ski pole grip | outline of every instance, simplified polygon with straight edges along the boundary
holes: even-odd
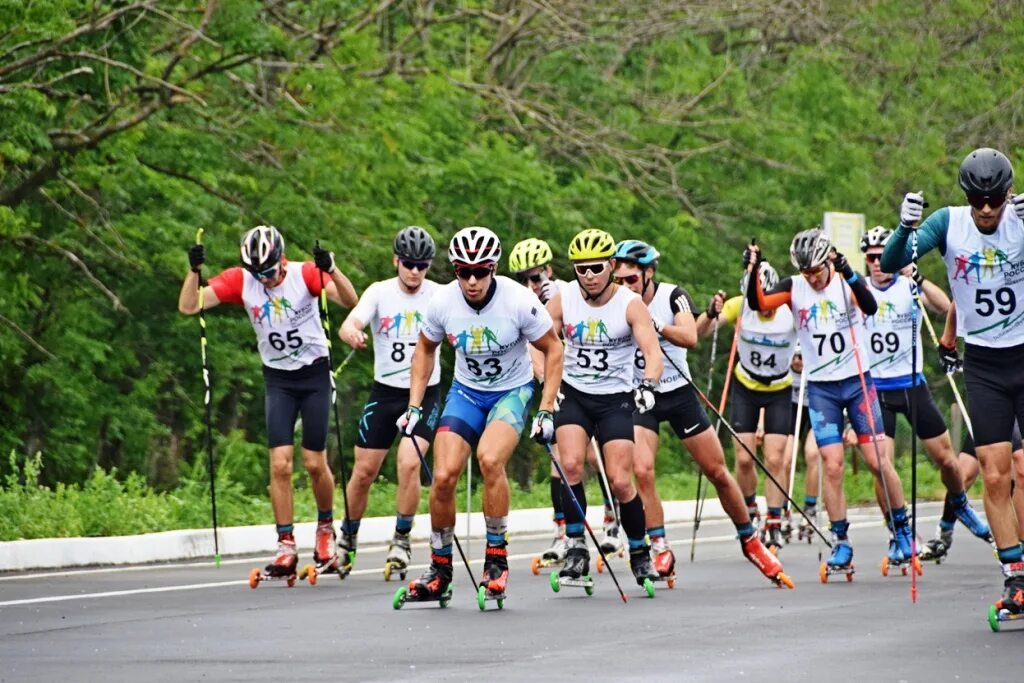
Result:
[[[196,233],[196,238],[195,240],[197,244],[201,244],[202,242],[202,237],[204,232],[204,228],[199,227]]]

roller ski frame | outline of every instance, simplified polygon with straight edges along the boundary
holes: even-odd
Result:
[[[541,569],[548,569],[555,568],[559,569],[565,565],[565,559],[547,559],[541,556],[534,556],[531,560],[531,566],[530,566],[532,574],[539,575]]]
[[[920,558],[916,556],[909,560],[903,560],[899,562],[894,562],[888,557],[883,558],[880,565],[881,574],[885,577],[889,576],[890,572],[899,568],[901,576],[908,576],[911,566],[918,576],[922,576],[923,572],[922,564]]]
[[[384,581],[390,581],[393,574],[397,573],[402,581],[406,580],[408,569],[408,563],[399,558],[391,557],[386,557],[383,572]],[[396,544],[394,538],[389,549],[389,554]]]
[[[251,589],[256,589],[261,582],[286,581],[288,588],[293,587],[299,575],[294,570],[291,574],[283,575],[272,575],[264,569],[254,568],[250,572],[248,578],[248,582]]]
[[[550,573],[549,584],[554,593],[558,593],[562,587],[576,587],[583,588],[587,596],[591,596],[594,591],[594,580],[589,574],[578,578],[566,577],[559,576],[558,573]]]
[[[999,632],[1002,623],[1020,620],[1024,620],[1024,607],[1019,608],[1018,612],[1014,612],[1002,605],[1013,590],[1013,598],[1008,598],[1018,605],[1022,604],[1022,591],[1024,591],[1024,582],[1018,580],[1011,586],[1011,579],[1024,577],[1024,562],[1019,562],[1003,565],[1003,569],[1007,579],[1004,596],[988,609],[988,623],[993,632]]]
[[[479,585],[477,589],[477,603],[478,607],[481,611],[485,611],[486,607],[486,602],[491,601],[495,601],[498,609],[503,609],[506,596],[506,592],[493,593],[484,585]]]
[[[596,567],[599,574],[604,572],[605,564],[604,557],[599,553],[596,558]],[[618,550],[612,553],[605,553],[605,556],[609,558],[614,557],[625,558],[625,548],[621,546]]]
[[[934,538],[927,541],[923,544],[918,552],[918,558],[923,562],[933,562],[937,565],[941,564],[948,558],[949,548],[940,538]]]
[[[340,559],[336,556],[324,564],[316,563],[308,563],[301,568],[298,572],[297,578],[300,580],[306,580],[312,586],[316,585],[320,576],[331,574],[337,574],[340,581],[345,578],[339,570]]]
[[[827,584],[829,576],[845,575],[847,583],[854,581],[855,565],[852,563],[848,565],[830,565],[826,562],[822,562],[819,568],[819,578],[823,584]]]
[[[1014,614],[1005,609],[999,609],[994,605],[990,605],[988,612],[988,622],[990,627],[993,632],[1000,632],[1002,623],[1010,622],[1020,620],[1024,620],[1024,613]]]
[[[774,554],[770,553],[760,540],[756,532],[750,536],[750,542],[755,542],[761,545],[772,561],[779,564],[780,570],[773,576],[766,574],[763,568],[763,561],[753,553],[748,553],[745,543],[741,541],[741,551],[745,558],[749,561],[770,581],[778,588],[782,588],[795,589],[795,582],[782,569],[781,565]]]
[[[451,601],[453,592],[450,585],[440,596],[417,597],[409,591],[408,586],[402,586],[396,592],[392,601],[392,605],[395,610],[399,610],[407,603],[417,603],[438,602],[440,608],[446,608]]]

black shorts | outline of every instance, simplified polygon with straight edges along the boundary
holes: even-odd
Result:
[[[1024,345],[1006,348],[989,348],[967,343],[964,356],[964,371],[968,400],[968,409],[973,426],[975,444],[982,446],[1010,440],[1014,423],[1024,418]]]
[[[878,398],[881,410],[885,433],[889,438],[896,438],[896,414],[902,414],[911,423],[910,402],[913,393],[917,418],[917,425],[911,424],[919,438],[926,440],[940,436],[947,431],[945,422],[926,384],[918,383],[915,394],[915,388],[884,390],[877,390]]]
[[[671,427],[680,439],[687,439],[702,433],[711,427],[710,421],[699,402],[699,398],[691,385],[687,384],[683,386],[665,393],[657,393],[654,408],[643,414],[635,413],[633,417],[634,424],[658,433],[660,422],[668,422]]]
[[[389,449],[398,434],[397,421],[407,410],[410,390],[388,386],[374,381],[359,422],[356,446],[369,449]],[[426,389],[422,403],[422,418],[414,429],[414,434],[431,442],[440,414],[439,385],[433,385]]]
[[[265,407],[268,447],[273,448],[285,445],[293,445],[296,420],[301,413],[303,431],[302,448],[312,451],[326,451],[331,398],[330,366],[326,357],[322,357],[305,367],[297,370],[287,371],[263,366],[265,386]]]
[[[563,382],[561,386],[561,391],[564,397],[554,418],[556,428],[566,425],[577,425],[582,427],[590,437],[595,437],[602,446],[610,441],[622,439],[632,442],[634,438],[633,426],[634,400],[631,393],[626,392],[598,395],[586,394]]]
[[[799,438],[803,439],[811,428],[810,416],[809,411],[809,406],[804,405],[800,411],[800,431]],[[791,402],[791,419],[790,423],[789,434],[795,434],[798,411],[797,402]]]
[[[739,434],[751,434],[756,433],[761,409],[765,410],[764,423],[764,433],[787,435],[792,433],[792,391],[790,386],[772,392],[753,391],[737,381],[731,393],[730,420],[735,431]]]
[[[965,426],[963,430],[962,444],[960,451],[972,457],[977,458],[974,441]],[[1017,423],[1015,422],[1011,439],[1012,451],[1015,452],[1023,448],[1021,432]]]

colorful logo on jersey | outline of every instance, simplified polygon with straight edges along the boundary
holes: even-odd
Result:
[[[763,333],[760,337],[755,336],[749,337],[741,335],[742,341],[752,345],[776,348],[788,348],[791,344],[789,338],[773,339]]]
[[[377,333],[387,338],[391,337],[393,332],[395,337],[402,336],[415,336],[420,330],[421,325],[424,319],[422,314],[417,310],[410,310],[408,309],[389,316],[381,316]]]
[[[798,329],[810,329],[812,323],[815,329],[821,324],[827,324],[833,320],[838,321],[841,316],[837,305],[829,299],[822,299],[808,307],[799,309],[798,312]]]
[[[281,322],[292,318],[296,313],[290,301],[286,298],[282,296],[274,296],[270,295],[262,305],[258,306],[252,306],[250,312],[254,324],[258,324],[262,327],[265,321],[272,326]]]
[[[497,335],[491,328],[485,325],[472,326],[467,330],[463,330],[456,334],[448,333],[448,341],[456,350],[460,350],[466,354],[476,354],[493,351],[497,352],[502,351]]]
[[[573,340],[580,344],[587,345],[592,345],[604,341],[608,342],[612,341],[607,326],[602,319],[589,318],[585,321],[581,321],[575,324],[567,323],[564,327],[564,335],[567,340]]]
[[[1004,273],[1006,267],[1010,265],[1007,254],[1003,250],[992,247],[988,247],[978,252],[974,252],[969,255],[962,253],[954,257],[955,271],[950,280],[963,279],[966,284],[972,284],[971,275],[974,275],[973,283],[978,283],[983,279],[993,275],[997,266],[1000,273]]]

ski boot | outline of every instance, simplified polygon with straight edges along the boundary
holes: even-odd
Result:
[[[535,575],[539,574],[541,568],[560,567],[564,565],[566,556],[567,547],[564,532],[564,524],[556,524],[555,535],[549,548],[540,556],[534,556],[531,560],[531,572]]]
[[[299,580],[308,580],[311,585],[316,585],[319,576],[332,573],[338,573],[340,578],[342,578],[338,570],[340,563],[335,548],[336,535],[334,530],[332,521],[328,520],[318,523],[316,531],[316,537],[313,555],[314,564],[307,564],[302,567],[298,575]]]
[[[822,583],[827,583],[829,575],[845,574],[847,582],[852,582],[855,571],[855,567],[852,562],[853,554],[852,546],[848,539],[838,539],[833,533],[833,545],[832,552],[826,562],[821,564],[819,568],[819,576]]]
[[[254,589],[263,581],[285,580],[289,588],[295,585],[297,577],[297,569],[298,559],[295,541],[291,539],[279,539],[277,553],[271,562],[262,571],[256,567],[249,572],[249,582],[250,588]]]
[[[674,588],[676,575],[674,570],[675,564],[674,554],[668,545],[667,540],[663,537],[659,537],[653,540],[651,551],[654,566],[658,574],[658,580],[665,581],[669,589]]]
[[[339,578],[343,579],[347,577],[353,568],[356,556],[357,542],[357,536],[345,532],[343,527],[341,536],[338,540],[338,568]]]
[[[604,532],[599,544],[604,556],[609,558],[615,555],[623,557],[625,553],[623,543],[619,536],[620,532],[620,528],[618,522],[613,518],[606,517],[604,524]],[[604,559],[599,555],[597,559],[597,567],[598,573],[602,573],[604,569]]]
[[[764,536],[764,527],[760,513],[756,503],[755,504],[748,506],[748,514],[750,518],[750,522],[754,527],[755,531],[763,543],[765,539]]]
[[[944,530],[940,527],[937,531],[936,536],[925,543],[918,551],[918,557],[923,561],[933,561],[939,565],[946,557],[953,541],[953,529]]]
[[[403,534],[396,531],[390,544],[385,560],[385,564],[383,572],[385,581],[390,581],[392,574],[397,572],[401,580],[405,581],[407,573],[407,569],[411,561],[411,547],[410,538],[408,533]]]
[[[883,558],[881,565],[881,574],[888,577],[890,569],[899,569],[902,576],[907,576],[912,569],[919,576],[923,575],[922,566],[919,558],[912,553],[912,535],[909,522],[905,519],[890,528],[890,543],[887,557]]]
[[[959,521],[965,526],[977,537],[989,543],[993,543],[993,538],[988,524],[980,518],[970,504],[965,502],[963,506],[954,509],[954,513]]]
[[[755,532],[747,538],[741,540],[741,546],[744,556],[778,587],[794,588],[794,583],[790,577],[784,573],[781,562],[766,549]]]
[[[557,593],[562,586],[582,587],[587,595],[592,595],[594,582],[589,573],[589,553],[584,538],[568,538],[565,564],[559,572],[550,574],[550,585],[553,591]]]
[[[791,543],[793,533],[792,516],[791,512],[788,508],[784,511],[781,529],[781,535],[785,544]]]
[[[997,633],[1000,629],[1000,623],[1024,618],[1024,561],[1002,565],[1005,580],[1003,596],[988,610],[988,621],[991,629]]]
[[[630,567],[638,585],[642,587],[646,593],[648,597],[653,598],[655,594],[654,581],[660,578],[658,573],[653,566],[651,558],[651,546],[645,544],[639,548],[631,549],[629,559]]]
[[[798,542],[799,541],[806,539],[807,543],[811,544],[814,533],[813,528],[807,519],[802,518],[798,526],[797,535]],[[816,506],[807,505],[804,510],[808,518],[816,518],[817,514]]]
[[[437,601],[442,609],[448,605],[452,596],[451,584],[452,580],[452,557],[439,555],[431,553],[431,563],[419,578],[398,589],[393,598],[392,605],[394,609],[398,610],[407,602],[430,602]]]
[[[487,600],[495,600],[498,608],[503,609],[508,577],[508,559],[507,544],[503,543],[497,546],[488,545],[486,548],[482,579],[477,589],[477,600],[479,609],[483,612]]]
[[[777,556],[782,547],[783,543],[781,528],[781,517],[773,517],[770,513],[766,519],[763,534],[764,543],[770,553]]]

